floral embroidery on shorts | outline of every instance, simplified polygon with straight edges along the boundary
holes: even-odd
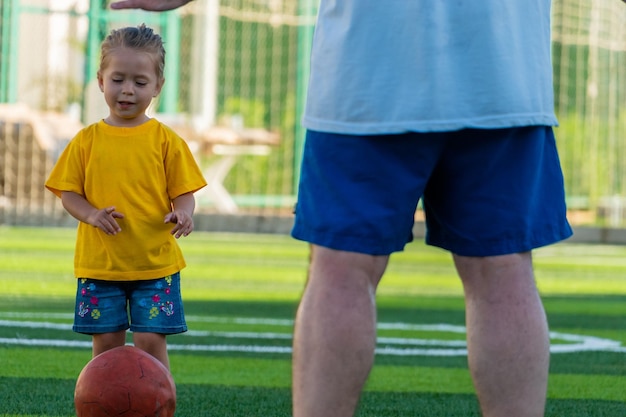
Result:
[[[85,318],[88,314],[93,320],[98,320],[101,314],[98,308],[99,299],[91,293],[96,290],[96,285],[92,282],[85,285],[87,282],[87,278],[81,278],[80,281],[83,286],[80,290],[80,295],[88,301],[80,301],[77,313],[80,317]]]
[[[162,311],[168,317],[174,314],[174,302],[167,300],[164,301],[161,294],[158,293],[153,295],[151,299],[152,303],[152,306],[149,314],[151,319],[156,318]],[[159,281],[154,285],[158,290],[162,291],[165,296],[169,295],[171,293],[172,277],[168,276]]]

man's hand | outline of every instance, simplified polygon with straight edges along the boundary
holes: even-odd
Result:
[[[141,9],[149,11],[166,11],[178,8],[190,2],[192,0],[124,0],[114,2],[110,5],[112,9]]]

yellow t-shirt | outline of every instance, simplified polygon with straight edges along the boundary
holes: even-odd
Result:
[[[111,126],[102,121],[84,128],[70,142],[56,163],[44,186],[60,197],[62,191],[70,191],[82,195],[94,206],[98,208],[113,206],[126,217],[117,220],[122,230],[117,235],[107,235],[99,229],[80,221],[78,228],[74,264],[76,277],[126,281],[160,278],[177,272],[185,267],[185,262],[175,238],[170,234],[173,224],[164,224],[164,217],[171,209],[171,201],[176,197],[189,192],[195,192],[207,184],[185,141],[169,128],[156,120],[152,119],[140,126],[129,128]]]

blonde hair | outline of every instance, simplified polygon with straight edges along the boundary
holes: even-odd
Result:
[[[137,27],[128,27],[112,30],[102,43],[101,48],[100,66],[99,71],[102,71],[107,66],[109,54],[117,48],[128,48],[154,55],[156,75],[161,80],[164,78],[165,54],[162,38],[150,28],[142,24]]]

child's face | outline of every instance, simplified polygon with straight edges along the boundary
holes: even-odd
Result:
[[[163,83],[157,76],[155,64],[150,54],[127,48],[120,48],[110,52],[105,67],[98,74],[98,82],[110,111],[107,123],[117,126],[136,126],[145,122],[148,118],[145,113],[153,98],[159,94]]]

